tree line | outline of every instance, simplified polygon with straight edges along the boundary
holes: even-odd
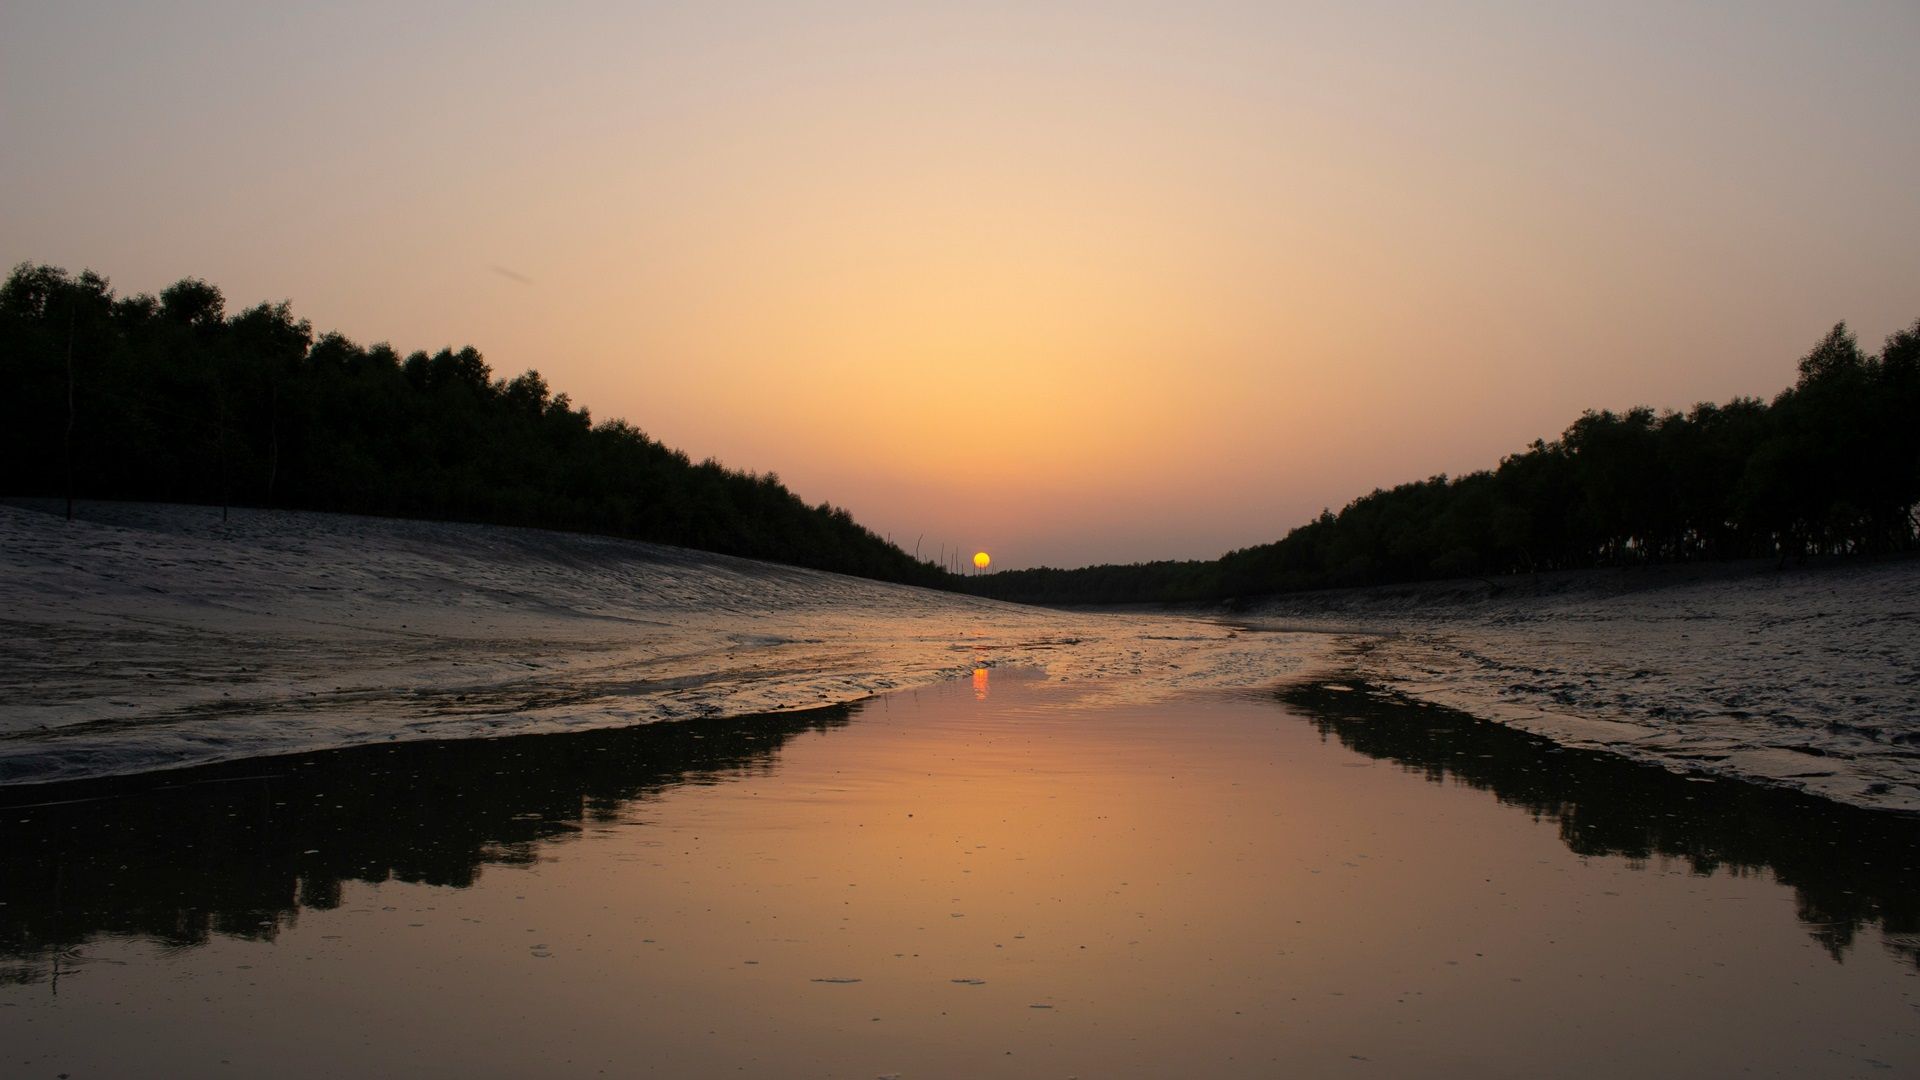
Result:
[[[903,552],[828,503],[810,507],[772,475],[738,471],[670,449],[622,420],[597,422],[533,371],[498,379],[473,347],[401,355],[386,343],[363,347],[337,333],[317,334],[284,303],[262,303],[229,316],[219,288],[189,277],[154,295],[117,296],[98,274],[22,263],[0,287],[0,494],[309,509],[535,526],[610,534],[898,582],[944,586],[951,575]]]
[[[1229,552],[1219,559],[1004,572],[966,581],[964,588],[987,596],[1038,603],[1138,603],[1224,600],[1279,592],[1642,563],[1909,551],[1920,542],[1920,327],[1920,321],[1888,338],[1878,355],[1866,354],[1842,322],[1800,360],[1798,381],[1769,402],[1743,396],[1722,405],[1703,403],[1684,413],[1640,408],[1585,413],[1554,441],[1539,440],[1489,470],[1378,489],[1291,531],[1280,541]]]
[[[1271,542],[1204,560],[1012,571],[964,577],[901,550],[826,502],[810,507],[774,476],[693,461],[622,420],[597,422],[534,371],[498,379],[474,348],[402,355],[385,343],[363,347],[336,333],[317,334],[284,303],[262,303],[229,316],[219,288],[189,277],[153,295],[116,296],[102,276],[21,263],[0,289],[0,493],[295,508],[525,525],[610,534],[1029,603],[1141,603],[1227,600],[1278,592],[1638,563],[1903,551],[1920,545],[1920,322],[1893,335],[1871,356],[1840,323],[1800,361],[1798,381],[1769,402],[1747,397],[1679,412],[1587,412],[1554,441],[1537,440],[1493,469],[1378,489]]]

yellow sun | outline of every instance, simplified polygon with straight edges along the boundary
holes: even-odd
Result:
[[[976,567],[983,570],[989,567],[991,560],[989,554],[983,551],[979,551],[973,557],[973,562]]]

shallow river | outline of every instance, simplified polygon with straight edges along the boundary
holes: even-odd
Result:
[[[1143,703],[1024,670],[981,668],[970,677],[828,710],[559,735],[361,747],[44,788],[0,788],[0,1069],[17,1076],[188,1075],[1164,1076],[1920,1075],[1920,825],[1779,790],[1677,775],[1337,682],[1272,694],[1195,693]]]

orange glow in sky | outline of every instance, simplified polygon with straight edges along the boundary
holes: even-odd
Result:
[[[1910,5],[1531,5],[1161,3],[914,5],[800,2],[762,5],[476,5],[448,13],[352,2],[299,11],[128,9],[107,20],[63,4],[8,11],[0,38],[0,184],[8,193],[0,257],[99,270],[125,295],[195,275],[220,285],[234,307],[287,297],[317,327],[407,350],[473,343],[503,375],[534,367],[599,419],[622,418],[688,455],[778,475],[808,502],[829,501],[923,557],[993,547],[1005,568],[1204,556],[1264,541],[1378,486],[1486,467],[1594,409],[1773,394],[1793,380],[1795,359],[1841,318],[1869,345],[1920,315],[1920,132],[1907,113],[1920,96],[1920,10]]]

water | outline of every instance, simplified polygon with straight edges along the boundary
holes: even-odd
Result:
[[[1857,1076],[1920,1070],[1920,820],[1918,755],[1920,562],[1900,561],[1622,589],[1289,599],[1246,620],[1043,611],[606,538],[330,515],[99,505],[76,521],[0,507],[0,1064],[26,1075],[265,1073],[833,1075],[1501,1074],[1733,1073]]]
[[[1049,1076],[1276,1075],[1900,1075],[1920,1071],[1920,825],[1773,788],[1675,775],[1349,684],[1304,684],[1278,697],[1198,691],[1141,704],[1018,669],[981,669],[971,677],[826,710],[534,737],[370,746],[37,789],[10,787],[0,810],[0,1061],[20,1075],[215,1074]]]
[[[1065,683],[1121,680],[1133,701],[1201,688],[1266,685],[1306,670],[1333,644],[1324,635],[1249,633],[1201,619],[1060,613],[631,541],[533,530],[308,513],[235,510],[224,524],[217,508],[88,503],[75,523],[42,511],[0,505],[0,784],[50,782],[294,751],[394,741],[542,733],[815,707],[954,678],[983,665],[1040,665]]]

